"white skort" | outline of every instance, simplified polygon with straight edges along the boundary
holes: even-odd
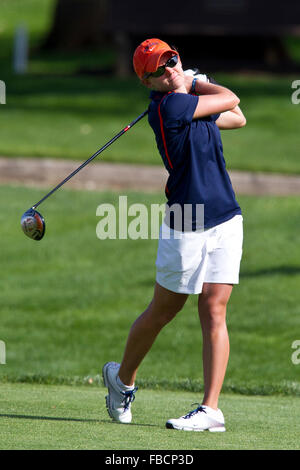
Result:
[[[178,232],[169,228],[164,222],[161,227],[156,262],[156,281],[163,287],[171,291],[188,294],[198,294],[202,292],[203,283],[215,283],[238,284],[243,240],[243,215],[236,215],[231,219],[203,232]]]

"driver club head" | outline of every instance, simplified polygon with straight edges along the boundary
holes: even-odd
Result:
[[[32,208],[25,212],[22,216],[21,221],[21,226],[24,233],[30,238],[38,241],[42,239],[44,235],[45,231],[45,221],[43,217],[39,212]]]

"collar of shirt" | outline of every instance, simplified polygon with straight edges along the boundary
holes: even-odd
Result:
[[[154,90],[151,90],[149,97],[152,100],[156,101],[160,101],[163,97],[164,96],[169,93],[171,92],[162,92]]]

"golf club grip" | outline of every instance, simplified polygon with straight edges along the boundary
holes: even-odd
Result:
[[[94,159],[102,152],[107,148],[115,141],[131,128],[149,112],[146,110],[128,125],[123,129],[108,142],[89,158],[70,174],[61,182],[47,194],[38,202],[32,206],[32,210],[36,208],[51,195],[58,189],[68,181],[75,175],[83,168]]]

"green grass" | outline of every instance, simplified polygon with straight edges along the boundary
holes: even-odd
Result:
[[[0,121],[1,131],[0,154],[11,156],[29,156],[80,159],[86,159],[143,111],[148,107],[148,93],[134,78],[125,80],[115,78],[82,76],[72,77],[42,77],[29,75],[25,77],[10,77],[6,80],[7,90],[7,104],[1,107]],[[241,106],[248,120],[247,126],[242,129],[222,132],[224,152],[228,167],[232,169],[294,173],[300,173],[298,154],[299,139],[297,127],[298,106],[291,103],[291,78],[259,78],[224,76],[220,76],[219,81],[235,91],[241,97]],[[123,137],[101,156],[102,160],[147,164],[162,164],[157,150],[153,133],[145,117],[130,134]]]
[[[1,327],[0,339],[6,342],[7,364],[0,367],[0,380],[74,384],[84,383],[90,376],[97,382],[102,364],[110,360],[120,361],[130,325],[151,301],[155,276],[156,240],[99,240],[96,236],[96,207],[102,203],[118,204],[118,195],[114,193],[78,192],[64,189],[48,200],[41,209],[47,223],[46,234],[42,242],[35,242],[24,236],[19,226],[21,214],[47,191],[13,187],[0,187],[1,210],[0,214],[2,247],[0,257],[2,269],[0,275],[1,297],[0,321]],[[299,339],[300,315],[299,279],[300,275],[298,233],[299,198],[240,197],[245,223],[245,238],[240,285],[234,288],[228,311],[228,325],[231,342],[231,355],[223,391],[253,394],[300,394],[299,367],[291,362],[292,342]],[[201,357],[201,333],[196,311],[196,296],[191,296],[182,312],[162,332],[140,368],[139,382],[143,387],[177,389],[201,392],[203,388]],[[128,193],[128,205],[141,201],[150,208],[150,203],[163,203],[162,196],[154,194]]]
[[[250,397],[224,394],[220,403],[225,416],[227,432],[218,434],[189,432],[169,430],[165,428],[166,419],[177,417],[191,409],[191,404],[200,398],[196,395],[188,392],[174,392],[146,390],[139,390],[133,405],[133,423],[127,426],[113,423],[107,414],[104,400],[106,389],[99,387],[52,386],[21,384],[1,384],[0,389],[0,418],[1,450],[85,450],[171,450],[175,451],[186,450],[194,451],[194,465],[198,459],[197,450],[299,450],[300,424],[300,397]],[[100,459],[104,459],[111,454],[107,452],[99,455]]]
[[[0,79],[5,81],[7,90],[7,104],[0,107],[0,155],[66,158],[85,160],[148,106],[148,91],[140,85],[135,77],[121,80],[112,75],[101,74],[97,76],[79,73],[81,69],[113,69],[115,62],[115,51],[107,46],[94,50],[71,52],[43,53],[38,49],[42,39],[50,26],[54,4],[52,0],[8,0],[1,3],[0,38]],[[294,173],[300,174],[300,165],[298,156],[299,136],[297,125],[299,106],[291,104],[292,82],[298,76],[244,75],[217,74],[215,78],[222,84],[234,90],[241,99],[241,106],[248,120],[246,128],[232,131],[223,131],[224,151],[228,167],[232,169]],[[102,155],[103,160],[148,164],[161,164],[153,134],[145,119],[128,136],[124,137]],[[12,55],[13,33],[18,23],[28,24],[31,49],[28,74],[24,76],[17,76],[12,73]],[[297,42],[289,40],[290,47],[296,58]],[[201,66],[201,57],[196,65]]]
[[[0,34],[4,40],[4,41],[11,39],[15,31],[17,26],[22,25],[26,26],[30,34],[36,38],[41,37],[50,26],[56,1],[54,0],[1,0],[0,5],[1,12],[0,23]],[[7,55],[11,53],[12,47],[5,51],[2,41],[1,53],[1,57],[6,59]],[[9,45],[6,42],[4,45]]]

